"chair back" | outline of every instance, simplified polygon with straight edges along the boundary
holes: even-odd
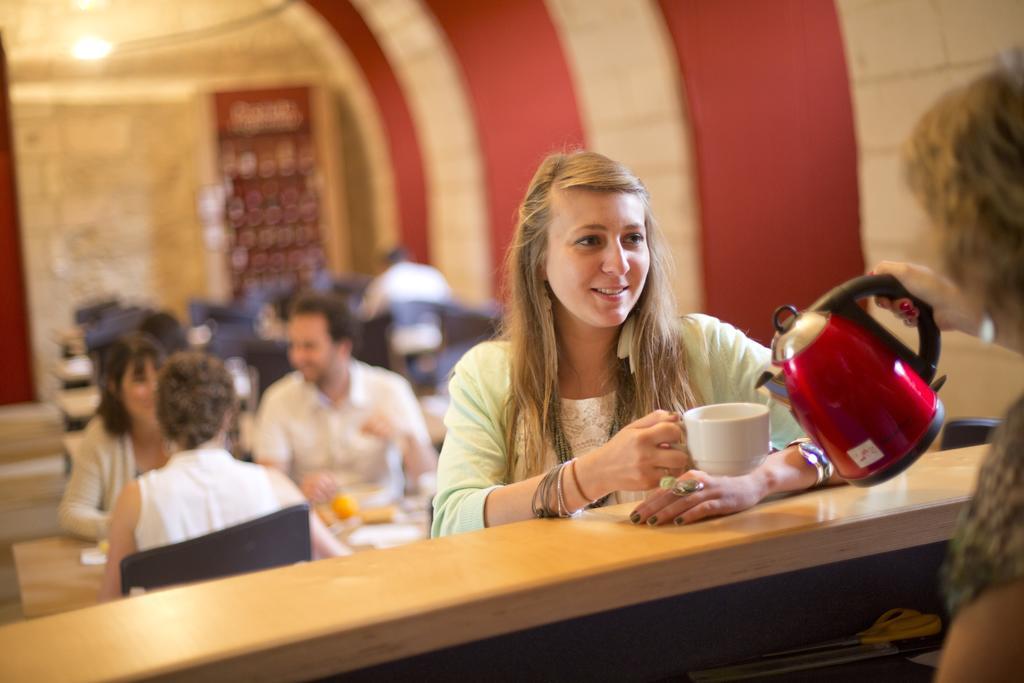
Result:
[[[121,306],[119,300],[115,298],[112,298],[76,307],[74,311],[74,320],[76,325],[87,326],[92,324],[98,321],[108,314],[120,310]]]
[[[947,422],[944,427],[939,448],[940,451],[985,444],[991,440],[993,430],[1000,424],[1000,419],[990,418],[959,418]]]
[[[247,345],[260,337],[248,326],[229,324],[213,325],[211,337],[205,348],[207,352],[223,360],[234,357],[244,358]]]
[[[222,304],[200,299],[191,299],[188,304],[189,318],[191,326],[207,324],[211,321],[222,327],[231,326],[247,329],[254,334],[259,310],[257,303],[241,301],[230,304]]]
[[[281,566],[311,559],[311,546],[308,504],[302,503],[241,524],[188,540],[135,553],[121,560],[121,593],[127,596],[133,588],[152,589],[176,584],[200,581]]]
[[[293,370],[288,358],[288,343],[282,340],[258,339],[246,340],[244,347],[244,358],[247,364],[256,370],[257,386],[254,404],[258,403],[267,387]]]
[[[468,350],[479,343],[494,338],[498,332],[501,320],[499,311],[495,308],[469,308],[452,304],[445,308],[442,317],[443,348],[438,358],[437,367],[438,380],[443,381],[449,376],[455,365]]]
[[[362,323],[359,343],[353,351],[353,357],[365,363],[386,369],[392,369],[392,365],[389,347],[389,333],[393,320],[390,312],[385,312]]]

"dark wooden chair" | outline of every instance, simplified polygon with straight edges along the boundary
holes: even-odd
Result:
[[[259,311],[258,304],[253,302],[238,302],[226,305],[199,299],[191,299],[188,304],[189,319],[192,326],[214,323],[216,324],[211,326],[244,328],[254,333]]]
[[[479,343],[493,338],[497,335],[500,325],[500,311],[495,307],[471,308],[455,305],[450,305],[445,307],[442,313],[442,327],[443,341],[442,350],[439,356],[437,371],[440,381],[445,381],[459,359],[471,348]]]
[[[311,546],[308,504],[302,503],[241,524],[188,540],[135,553],[121,560],[121,592],[126,595],[136,588],[148,590],[178,584],[206,580],[286,565],[311,559]]]
[[[999,425],[1000,420],[995,418],[960,418],[948,421],[945,425],[942,434],[939,450],[947,450],[984,444],[990,442],[993,430]]]
[[[361,323],[360,340],[353,352],[353,356],[357,359],[368,364],[390,370],[392,366],[388,334],[393,322],[391,312],[385,312]]]
[[[256,370],[257,385],[255,403],[258,403],[267,387],[292,371],[288,356],[288,343],[282,340],[260,339],[249,339],[244,342],[243,356],[248,366]]]

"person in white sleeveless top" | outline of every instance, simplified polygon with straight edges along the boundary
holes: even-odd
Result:
[[[173,355],[158,375],[157,416],[165,437],[183,450],[176,452],[164,467],[146,473],[123,489],[112,514],[107,565],[100,596],[101,601],[120,596],[120,562],[126,556],[139,551],[183,541],[264,516],[284,507],[305,501],[303,495],[285,475],[262,466],[238,461],[223,448],[224,436],[231,420],[235,397],[232,378],[218,359],[201,353],[187,352]],[[310,512],[310,528],[314,559],[348,554],[348,549],[333,537],[316,515]]]

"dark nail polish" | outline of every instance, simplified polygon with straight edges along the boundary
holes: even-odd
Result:
[[[633,524],[637,524],[641,521],[641,516],[639,512],[635,512],[631,513],[629,519]]]
[[[685,519],[681,516],[674,518],[674,523],[676,526],[680,526],[685,524]]]
[[[657,524],[658,520],[657,516],[653,516],[649,518],[648,517],[647,524],[650,526],[654,526]]]

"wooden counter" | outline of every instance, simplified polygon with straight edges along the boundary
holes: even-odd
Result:
[[[179,588],[0,628],[0,680],[130,680],[171,677],[193,680],[303,680],[359,668],[579,616],[842,560],[929,544],[949,538],[956,515],[971,491],[984,447],[929,454],[900,478],[867,490],[841,486],[768,502],[742,514],[685,527],[652,528],[632,526],[626,519],[631,506],[616,506],[572,520],[536,520],[444,539]]]

